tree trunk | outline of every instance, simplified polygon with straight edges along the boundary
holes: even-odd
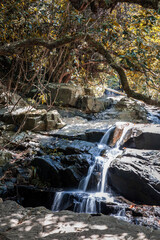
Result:
[[[153,105],[155,105],[160,106],[160,103],[157,99],[157,101],[150,98],[145,95],[138,93],[132,90],[129,86],[127,78],[125,72],[123,68],[117,64],[116,63],[110,54],[103,46],[103,45],[98,42],[97,42],[94,40],[88,35],[87,34],[86,40],[89,44],[90,46],[94,47],[97,51],[98,52],[105,57],[106,61],[118,74],[119,75],[122,86],[128,97],[133,97],[134,99],[141,100],[148,104]]]

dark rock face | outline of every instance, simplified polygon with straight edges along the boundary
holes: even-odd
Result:
[[[130,138],[124,145],[124,147],[134,148],[139,149],[150,149],[159,150],[160,148],[160,134],[158,133],[147,132],[143,132],[140,136],[134,138]]]
[[[55,193],[54,189],[47,189],[37,188],[33,186],[19,185],[17,187],[17,195],[18,193],[17,200],[18,202],[25,207],[34,207],[43,206],[49,209],[51,209],[52,204]]]
[[[65,155],[78,154],[84,153],[88,154],[92,154],[97,155],[99,152],[99,150],[96,143],[87,142],[87,141],[76,140],[72,141],[63,139],[60,139],[54,143],[47,143],[42,145],[42,149],[43,148],[45,152],[49,151],[49,149],[52,150],[56,149],[56,151],[64,153]]]
[[[84,175],[86,175],[88,170],[89,164],[88,162],[91,161],[91,155],[89,154],[74,154],[70,155],[66,155],[51,157],[53,156],[48,155],[37,157],[32,161],[32,165],[36,167],[38,176],[42,181],[47,182],[51,185],[49,186],[55,187],[70,188],[77,187],[80,181]]]
[[[49,186],[59,188],[74,188],[78,187],[79,183],[83,177],[87,174],[90,163],[94,160],[94,156],[96,156],[100,153],[96,143],[92,143],[84,141],[76,140],[72,141],[63,139],[59,139],[57,142],[54,137],[51,143],[44,143],[41,145],[41,149],[36,157],[32,160],[31,165],[36,168],[36,172],[41,180],[49,184]]]
[[[108,182],[115,190],[126,198],[132,201],[143,203],[143,204],[160,205],[160,153],[157,151],[142,151],[134,150],[134,152],[128,153],[123,155],[112,162],[109,168],[108,173]],[[138,151],[138,154],[135,154],[135,151]]]

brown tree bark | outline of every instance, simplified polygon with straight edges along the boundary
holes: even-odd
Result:
[[[119,75],[122,86],[128,97],[133,97],[134,99],[141,100],[148,104],[160,106],[160,102],[152,99],[142,94],[136,92],[131,89],[128,83],[128,82],[124,69],[116,63],[116,62],[112,57],[109,52],[104,48],[102,44],[96,41],[88,35],[82,34],[78,34],[73,36],[64,38],[56,41],[50,42],[45,41],[41,39],[32,39],[21,41],[16,42],[4,45],[5,46],[0,47],[0,55],[9,55],[16,54],[21,48],[28,47],[37,46],[41,46],[45,47],[51,51],[52,49],[57,48],[76,41],[80,41],[82,40],[87,42],[89,46],[94,48],[95,50],[96,51],[104,57],[106,61],[118,74]]]
[[[102,0],[69,0],[74,8],[80,11],[84,10],[89,4],[90,6],[92,11],[96,13],[97,12],[99,8],[104,9],[108,9],[112,8],[119,2],[125,2],[133,4],[138,4],[142,6],[142,7],[149,8],[153,9],[158,10],[160,2],[159,0],[106,0],[108,1]]]

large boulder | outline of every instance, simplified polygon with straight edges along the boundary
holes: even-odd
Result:
[[[24,108],[17,108],[17,109],[13,111],[9,111],[9,109],[4,109],[4,111],[1,110],[0,114],[1,118],[5,123],[9,124],[13,124],[17,127],[21,127],[22,130],[42,131],[49,131],[55,129],[61,128],[66,125],[65,124],[61,119],[61,118],[57,110],[53,110],[48,112],[44,109],[37,110],[30,106],[28,106]]]
[[[160,159],[160,154],[158,150],[160,149],[160,125],[148,124],[117,123],[116,128],[113,135],[111,146],[115,146],[120,147],[124,149],[124,154],[116,158],[111,164],[108,171],[108,177],[109,183],[117,192],[121,194],[128,199],[132,201],[140,202],[146,204],[151,204],[160,205],[159,199],[160,199]]]
[[[87,113],[95,113],[103,111],[108,107],[111,105],[112,101],[113,100],[109,99],[96,98],[92,90],[87,88],[84,88],[78,85],[68,84],[49,84],[47,87],[48,95],[49,93],[51,102],[53,102],[58,105],[65,106],[69,106],[78,108],[86,112]]]
[[[116,127],[114,132],[111,144],[111,146],[113,146],[117,143],[118,139],[120,141],[119,145],[121,146],[119,147],[125,147],[139,149],[148,149],[159,150],[160,148],[160,125],[152,124],[138,124],[128,123],[118,122],[120,123],[116,123]]]
[[[124,143],[123,147],[135,148],[138,149],[147,149],[160,150],[160,125],[148,124],[149,125],[137,124],[132,128],[132,132],[130,136],[126,142]]]
[[[65,106],[71,106],[75,108],[78,97],[84,94],[84,89],[80,86],[75,85],[71,84],[50,84],[47,86],[47,90],[50,96],[51,103],[52,102],[53,102],[58,105]]]
[[[41,142],[40,150],[37,155],[33,160],[31,164],[36,168],[36,171],[40,179],[44,182],[49,183],[50,186],[55,187],[70,188],[74,187],[74,188],[78,187],[79,183],[82,179],[87,174],[89,166],[94,160],[94,156],[99,154],[99,150],[97,144],[84,141],[76,140],[73,141],[62,139],[58,141],[54,138],[49,142]]]
[[[121,156],[114,160],[111,164],[108,170],[108,181],[109,185],[111,185],[114,190],[128,199],[139,203],[155,205],[160,205],[160,152],[155,150],[137,150],[127,149],[125,153]]]
[[[79,97],[78,101],[77,102],[77,108],[81,109],[87,113],[98,113],[104,111],[105,109],[110,107],[113,101],[111,100],[113,99],[103,98],[97,98],[92,96],[88,96],[87,95]]]
[[[146,122],[148,122],[147,118],[147,114],[148,114],[146,109],[144,108],[144,104],[135,100],[127,98],[128,97],[122,97],[115,105],[116,110],[119,111],[119,117],[120,119],[124,119],[126,121],[131,121],[132,119],[133,123],[135,120],[142,120]]]

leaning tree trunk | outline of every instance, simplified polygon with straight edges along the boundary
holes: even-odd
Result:
[[[156,105],[160,106],[160,102],[157,101],[150,98],[145,95],[138,93],[132,90],[129,86],[127,78],[125,72],[123,68],[117,64],[110,54],[103,46],[103,45],[96,41],[88,35],[87,34],[86,40],[89,44],[90,46],[94,47],[97,51],[98,52],[105,57],[106,61],[118,74],[120,78],[122,86],[128,97],[133,97],[134,99],[141,100],[148,104],[155,105]]]

